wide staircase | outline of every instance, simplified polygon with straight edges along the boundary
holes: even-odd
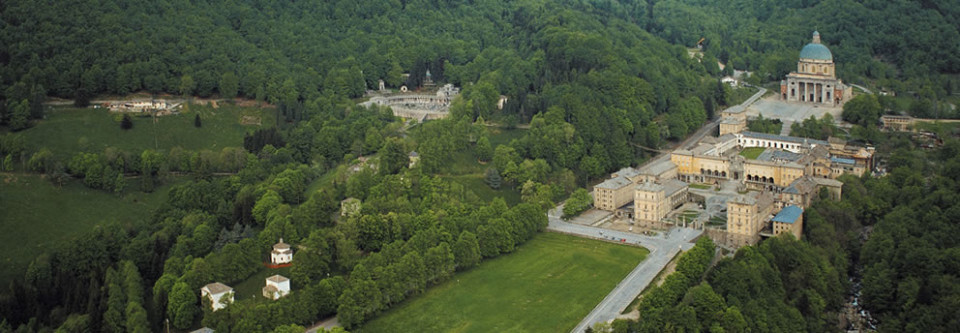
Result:
[[[785,136],[789,136],[791,130],[791,126],[795,122],[791,120],[784,120],[783,122],[781,130],[780,135]]]

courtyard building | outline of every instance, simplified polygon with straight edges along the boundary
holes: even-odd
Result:
[[[738,247],[755,244],[760,240],[759,232],[767,225],[765,223],[774,209],[774,199],[770,192],[750,192],[743,195],[738,195],[727,202],[727,220],[726,224],[729,235],[728,241],[730,246]]]
[[[652,182],[645,182],[635,187],[634,210],[634,218],[641,226],[658,226],[662,219],[666,217],[668,213],[688,200],[688,184],[675,179],[666,179],[660,184]]]
[[[614,211],[623,206],[629,203],[633,200],[634,189],[634,182],[629,179],[625,176],[614,174],[615,177],[608,179],[594,187],[594,206],[599,209],[610,211]]]

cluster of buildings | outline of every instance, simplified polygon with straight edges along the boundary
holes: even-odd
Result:
[[[861,175],[873,167],[873,148],[853,146],[839,139],[826,141],[748,132],[705,138],[692,149],[678,149],[670,153],[670,159],[655,162],[638,169],[628,167],[613,173],[610,178],[594,187],[594,206],[599,209],[617,212],[642,226],[661,227],[669,213],[686,202],[696,201],[703,202],[703,197],[690,192],[689,183],[713,185],[731,181],[736,184],[737,194],[726,199],[727,219],[725,229],[728,245],[736,247],[755,243],[766,229],[774,236],[784,232],[793,233],[798,239],[802,234],[802,209],[809,206],[824,188],[831,198],[839,200],[842,186],[835,178],[846,173]],[[748,148],[763,150],[756,157],[741,153]]]
[[[456,87],[451,84],[447,84],[440,87],[435,94],[417,93],[409,94],[405,85],[400,88],[401,94],[389,95],[380,95],[372,97],[367,101],[360,104],[366,106],[373,105],[388,106],[393,110],[394,114],[399,117],[416,119],[420,120],[439,119],[447,117],[450,105],[454,98],[460,94],[460,88]]]
[[[746,131],[747,125],[746,107],[734,106],[722,112],[718,137],[707,136],[690,149],[678,149],[670,153],[669,160],[663,159],[638,169],[624,168],[612,174],[610,178],[594,187],[594,206],[632,220],[636,224],[648,227],[663,227],[672,211],[688,202],[705,202],[706,197],[720,196],[725,205],[726,224],[707,232],[719,244],[734,248],[758,242],[762,237],[789,233],[802,238],[802,211],[818,196],[825,195],[835,200],[840,200],[842,183],[835,179],[842,174],[861,175],[874,169],[874,149],[850,144],[839,139],[818,140]],[[818,105],[839,105],[852,97],[850,88],[837,79],[831,53],[820,41],[819,33],[814,32],[813,41],[801,50],[797,72],[791,72],[781,84],[781,100]],[[717,185],[734,183],[736,190],[716,191],[703,190],[691,191],[689,184]]]
[[[235,293],[233,288],[220,282],[216,282],[205,285],[201,289],[201,298],[208,301],[212,311],[219,311],[235,301],[234,297]],[[265,284],[262,290],[263,297],[274,300],[287,296],[291,291],[291,287],[289,278],[279,275],[273,275],[265,279]],[[271,259],[271,265],[280,267],[291,264],[293,257],[293,252],[289,244],[283,242],[282,237],[278,243],[274,245],[270,255]]]

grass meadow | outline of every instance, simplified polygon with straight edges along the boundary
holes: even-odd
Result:
[[[586,239],[555,233],[541,233],[512,253],[485,262],[471,270],[457,274],[445,283],[430,288],[424,293],[396,306],[363,326],[358,332],[400,332],[407,331],[430,332],[568,332],[602,300],[648,253],[647,249]]]
[[[113,222],[124,224],[135,224],[147,221],[156,207],[164,201],[171,185],[161,186],[151,193],[143,193],[138,190],[139,184],[136,179],[128,179],[127,189],[123,197],[104,191],[87,188],[78,180],[71,180],[60,187],[38,175],[28,174],[1,174],[0,179],[0,231],[0,268],[0,285],[6,286],[15,277],[21,276],[34,257],[55,248],[59,244],[104,223]]]
[[[224,103],[218,108],[192,104],[187,106],[181,114],[156,117],[141,117],[131,114],[133,128],[126,130],[119,128],[122,115],[110,112],[105,109],[56,107],[47,111],[47,118],[31,128],[22,132],[28,144],[36,148],[45,147],[60,157],[68,157],[79,151],[99,152],[108,147],[112,147],[126,151],[141,151],[145,149],[166,150],[178,146],[186,150],[195,150],[208,149],[216,151],[226,147],[241,147],[244,134],[257,128],[257,125],[244,125],[240,123],[243,116],[260,117],[263,128],[275,124],[273,110],[254,108],[243,108]],[[194,126],[195,114],[200,114],[202,127],[198,128]]]
[[[166,194],[175,179],[168,181],[152,193],[141,193],[137,179],[128,177],[125,194],[122,198],[113,193],[87,188],[78,180],[70,180],[61,188],[38,174],[6,173],[0,176],[0,246],[0,285],[6,286],[11,279],[22,275],[26,267],[34,257],[73,237],[77,236],[99,224],[116,221],[122,224],[135,224],[149,219],[152,213],[166,198]],[[181,114],[155,118],[132,116],[133,129],[121,130],[119,123],[119,115],[102,108],[88,108],[54,107],[48,110],[45,119],[21,133],[32,151],[47,147],[64,163],[78,151],[101,152],[109,146],[123,151],[138,152],[144,149],[166,150],[178,146],[188,151],[206,149],[214,150],[242,146],[243,134],[255,129],[258,125],[241,125],[243,116],[260,118],[263,126],[274,125],[273,109],[244,108],[224,103],[219,108],[188,104]],[[195,114],[201,115],[201,128],[194,127]]]

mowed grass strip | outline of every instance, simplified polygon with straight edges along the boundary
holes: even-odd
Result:
[[[238,107],[222,103],[220,108],[197,105],[188,105],[181,114],[156,117],[141,117],[136,114],[129,114],[133,123],[133,129],[121,130],[119,120],[123,115],[110,112],[105,109],[82,108],[54,108],[47,111],[47,118],[41,121],[34,127],[22,132],[29,145],[36,148],[46,147],[59,156],[68,158],[79,151],[101,152],[107,147],[113,147],[120,150],[138,152],[145,149],[168,150],[177,146],[189,151],[205,149],[218,151],[225,147],[242,147],[244,133],[251,132],[259,127],[268,127],[274,124],[274,110]],[[259,117],[263,126],[241,124],[242,116]],[[194,122],[196,114],[201,114],[201,127],[195,127]]]
[[[586,239],[555,233],[542,233],[510,254],[486,261],[479,266],[466,272],[457,274],[449,281],[435,287],[399,305],[364,325],[359,332],[568,332],[600,302],[648,253],[647,249]]]
[[[148,194],[140,192],[138,180],[130,178],[123,199],[113,193],[87,188],[78,180],[69,181],[60,188],[37,175],[8,173],[0,175],[0,247],[0,285],[6,286],[15,277],[21,277],[29,263],[37,256],[104,223],[138,224],[148,221],[153,211],[166,197],[171,185],[165,185]]]

